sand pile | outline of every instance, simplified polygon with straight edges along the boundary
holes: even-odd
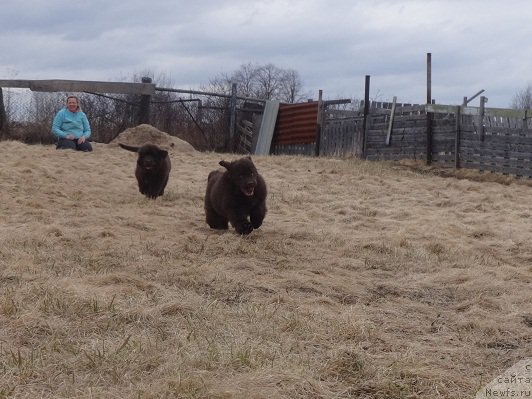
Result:
[[[167,133],[163,132],[148,124],[142,124],[135,127],[126,129],[110,142],[116,144],[121,143],[134,146],[142,146],[143,144],[150,143],[155,144],[162,148],[170,151],[185,152],[191,152],[195,151],[194,147],[187,142],[176,137],[171,136]]]

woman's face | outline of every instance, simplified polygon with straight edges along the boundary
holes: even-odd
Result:
[[[70,112],[76,112],[78,107],[78,102],[76,98],[68,98],[67,101],[67,107]]]

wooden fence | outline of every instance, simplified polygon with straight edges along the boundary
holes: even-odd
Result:
[[[531,110],[520,110],[466,107],[432,105],[427,107],[427,111],[442,116],[447,123],[446,128],[434,136],[439,138],[438,146],[432,150],[438,157],[437,161],[444,166],[450,166],[471,168],[520,176],[532,177],[532,133]]]
[[[339,112],[325,111],[321,135],[314,134],[312,141],[307,136],[304,142],[292,142],[287,146],[276,144],[272,147],[272,153],[295,153],[313,155],[319,139],[319,155],[336,157],[357,156],[372,160],[394,160],[405,159],[424,160],[437,166],[470,168],[520,176],[532,177],[532,110],[519,110],[443,105],[419,105],[384,103],[372,103],[367,114],[362,111]]]

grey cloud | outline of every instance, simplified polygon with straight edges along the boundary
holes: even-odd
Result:
[[[363,96],[364,75],[371,75],[374,92],[389,100],[396,94],[401,101],[420,102],[425,100],[426,53],[431,51],[433,59],[433,92],[437,101],[454,103],[482,88],[488,93],[490,106],[508,106],[514,93],[528,83],[532,52],[529,2],[522,0],[510,0],[506,2],[471,0],[454,1],[390,0],[344,2],[319,0],[280,0],[258,1],[226,0],[193,2],[165,0],[114,2],[99,0],[88,2],[72,2],[56,0],[26,0],[25,2],[3,1],[0,16],[0,78],[18,71],[18,78],[75,78],[91,80],[107,80],[119,76],[127,76],[148,68],[174,77],[176,86],[199,87],[222,72],[230,73],[244,63],[270,63],[298,71],[307,90],[315,94],[321,88],[329,98]]]

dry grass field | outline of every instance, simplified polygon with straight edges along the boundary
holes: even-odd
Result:
[[[53,146],[31,146],[16,142],[0,142],[0,398],[243,398],[473,398],[477,390],[507,368],[532,354],[532,186],[506,177],[502,184],[471,173],[468,179],[438,175],[434,170],[391,163],[287,156],[253,157],[269,187],[268,212],[263,226],[248,236],[210,230],[204,222],[203,199],[208,171],[218,168],[219,159],[234,160],[237,155],[173,151],[170,180],[164,196],[152,201],[138,193],[134,172],[136,155],[113,144],[94,144],[94,153],[55,150]]]

